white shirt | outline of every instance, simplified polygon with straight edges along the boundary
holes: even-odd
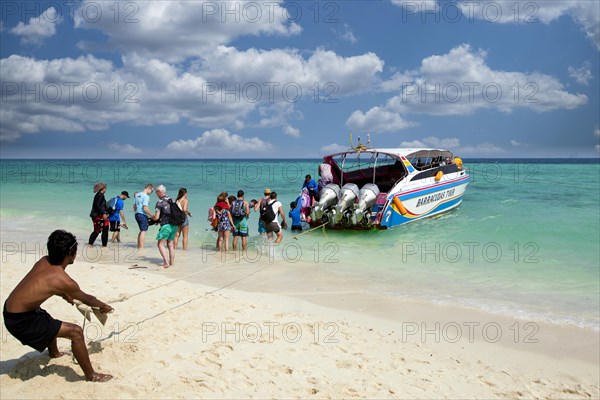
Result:
[[[272,208],[275,215],[275,218],[273,222],[276,222],[279,227],[280,225],[279,221],[277,217],[279,214],[279,208],[282,207],[282,203],[278,201],[276,201],[272,204]]]

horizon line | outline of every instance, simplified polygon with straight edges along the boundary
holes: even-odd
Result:
[[[145,158],[54,158],[6,158],[0,157],[0,161],[20,161],[29,160],[33,161],[48,160],[75,161],[162,161],[266,161],[289,160],[294,160],[321,161],[323,157],[288,157],[266,158],[151,158],[153,159]],[[470,160],[474,159],[483,160],[489,159],[490,160],[568,160],[572,159],[583,160],[600,160],[600,155],[593,157],[582,157],[578,156],[568,157],[485,157],[478,156],[468,157],[460,157],[464,160]]]

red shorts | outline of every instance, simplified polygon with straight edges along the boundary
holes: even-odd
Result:
[[[102,218],[102,216],[99,216],[92,218],[94,227],[94,232],[102,232],[103,228],[109,226],[109,221]]]

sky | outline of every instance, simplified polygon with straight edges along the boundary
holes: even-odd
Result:
[[[600,0],[482,0],[256,1],[98,1],[1,1],[0,6],[0,158],[314,158],[345,149],[370,135],[371,147],[430,147],[447,149],[463,157],[515,158],[544,157],[598,157],[600,153]]]

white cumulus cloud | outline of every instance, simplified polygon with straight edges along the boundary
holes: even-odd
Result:
[[[441,115],[469,115],[484,109],[493,109],[508,113],[516,109],[527,108],[542,112],[558,109],[572,109],[588,103],[588,96],[568,92],[562,83],[555,78],[545,74],[495,70],[486,63],[486,51],[473,51],[469,45],[464,44],[451,49],[447,54],[430,56],[423,59],[419,68],[394,75],[390,81],[382,83],[381,87],[386,91],[396,90],[400,93],[388,99],[384,106],[375,106],[365,113],[359,110],[353,112],[346,122],[347,126],[364,130],[383,131],[396,131],[413,125],[403,120],[407,115],[414,114]]]
[[[38,16],[30,18],[27,23],[20,22],[14,27],[10,29],[10,33],[20,36],[22,44],[40,44],[43,40],[56,34],[56,25],[62,23],[62,18],[54,7],[49,7]]]
[[[359,110],[353,112],[347,120],[345,125],[351,130],[360,132],[367,131],[375,133],[390,132],[395,132],[415,125],[414,123],[405,120],[397,113],[378,107],[373,107],[365,113]]]
[[[95,0],[84,0],[75,12],[75,27],[99,30],[109,37],[107,45],[125,53],[136,53],[147,58],[158,58],[170,62],[176,62],[200,56],[206,51],[220,45],[226,45],[238,37],[246,35],[273,35],[290,36],[301,32],[301,26],[287,18],[288,14],[282,0],[259,2],[247,0],[226,1],[198,0],[158,0],[122,3],[117,6],[110,2],[99,2]],[[92,49],[105,45],[91,42],[81,43],[82,48]],[[115,22],[115,6],[120,8],[119,21]],[[93,12],[101,18],[85,18]]]
[[[492,143],[487,142],[473,145],[466,145],[459,148],[460,155],[471,156],[485,156],[498,155],[502,154],[506,152],[506,150]]]
[[[18,138],[21,134],[45,131],[56,131],[61,124],[50,122],[50,118],[71,122],[65,131],[107,129],[111,124],[125,122],[137,125],[167,125],[185,122],[207,129],[222,128],[240,129],[245,126],[257,124],[249,121],[257,115],[262,118],[258,126],[277,128],[288,135],[297,137],[300,133],[289,120],[301,120],[302,114],[295,109],[296,102],[323,102],[372,90],[383,67],[383,61],[372,53],[348,57],[339,56],[335,52],[318,49],[308,56],[302,56],[299,51],[290,49],[257,50],[249,49],[242,51],[229,47],[219,46],[185,68],[163,61],[134,54],[122,56],[122,65],[118,67],[110,61],[90,56],[44,60],[15,55],[0,60],[0,78],[3,84],[2,124],[0,128],[0,138]],[[33,89],[34,94],[26,94]]]
[[[284,125],[283,132],[284,134],[293,137],[298,138],[301,136],[300,131],[299,129],[295,128],[290,125],[286,125],[285,127]]]
[[[403,7],[407,12],[406,16],[418,13],[434,13],[439,18],[446,18],[452,22],[456,22],[455,9],[458,8],[463,18],[469,21],[480,20],[490,23],[508,24],[513,23],[517,24],[524,23],[540,23],[548,24],[558,19],[564,15],[570,16],[580,27],[590,41],[600,50],[600,8],[597,0],[545,0],[541,1],[519,0],[462,0],[455,2],[437,0],[391,0],[393,4]]]
[[[341,145],[337,143],[332,143],[328,145],[326,145],[321,147],[320,151],[327,154],[331,154],[341,152],[348,150],[348,146]]]
[[[412,148],[421,147],[428,147],[442,149],[452,149],[456,148],[460,146],[460,140],[457,138],[440,138],[433,136],[429,136],[431,137],[426,137],[420,140],[408,141],[404,141],[399,145],[402,147]]]
[[[344,30],[342,31],[334,31],[335,33],[339,38],[352,44],[355,44],[358,40],[352,31],[349,25],[348,24],[344,24]]]
[[[112,150],[119,153],[127,155],[135,155],[142,154],[142,150],[130,144],[129,144],[110,143],[108,147]]]
[[[548,24],[567,14],[579,25],[586,35],[600,51],[600,8],[597,0],[561,0],[539,1],[534,2],[527,0],[486,0],[472,1],[459,1],[458,5],[466,17],[470,19],[479,19],[494,23],[540,23]]]
[[[248,138],[243,137],[237,134],[233,134],[225,129],[214,129],[204,132],[195,139],[185,140],[177,140],[172,142],[167,145],[167,151],[177,154],[184,155],[211,156],[217,155],[222,156],[257,153],[264,153],[272,149],[271,144],[256,137]]]
[[[583,85],[589,85],[589,81],[594,78],[590,69],[590,63],[586,61],[581,67],[577,68],[570,66],[568,68],[568,72],[570,77],[574,79],[577,82]]]
[[[448,150],[452,151],[455,155],[464,156],[470,156],[477,157],[503,154],[506,150],[490,142],[475,144],[461,144],[460,138],[439,138],[431,135],[420,140],[404,141],[400,143],[400,147],[407,148],[431,148]]]

